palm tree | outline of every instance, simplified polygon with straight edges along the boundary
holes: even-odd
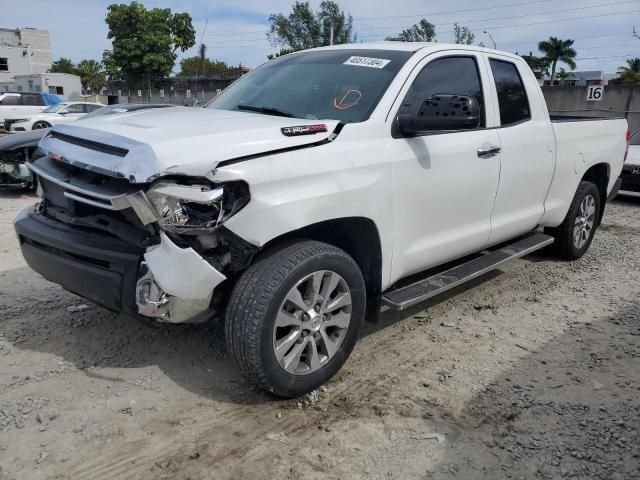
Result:
[[[102,88],[106,83],[105,75],[102,69],[101,63],[94,60],[83,60],[78,64],[77,71],[81,78],[81,82],[84,88],[92,90],[94,92]]]
[[[619,75],[619,79],[622,83],[627,84],[631,84],[640,83],[640,58],[636,57],[631,59],[626,60],[626,66],[620,66],[617,72]]]
[[[557,73],[556,75],[559,81],[559,85],[565,85],[566,81],[566,80],[570,79],[573,75],[571,72],[567,72],[564,68],[560,68]]]
[[[572,70],[576,68],[576,65],[573,59],[575,58],[577,54],[574,48],[572,48],[574,41],[569,39],[563,40],[556,37],[551,37],[547,40],[539,42],[538,47],[540,51],[544,53],[551,65],[551,81],[552,85],[555,77],[557,64],[559,61],[568,65]]]

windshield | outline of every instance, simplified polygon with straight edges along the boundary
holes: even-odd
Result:
[[[640,130],[637,130],[631,137],[630,141],[630,145],[640,145]]]
[[[314,51],[284,56],[268,62],[257,68],[229,87],[208,104],[206,108],[256,112],[273,115],[290,116],[307,119],[333,119],[346,123],[361,122],[368,118],[394,77],[413,52],[385,50],[343,50]]]
[[[67,106],[67,104],[60,103],[55,105],[54,105],[44,110],[43,113],[57,113],[61,110]]]

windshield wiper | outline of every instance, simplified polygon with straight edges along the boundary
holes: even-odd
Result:
[[[238,110],[251,111],[272,115],[280,116],[285,117],[292,117],[296,116],[293,113],[273,107],[257,106],[240,104],[236,106]]]

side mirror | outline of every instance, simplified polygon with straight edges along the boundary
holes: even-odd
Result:
[[[480,109],[477,100],[471,96],[439,94],[425,100],[416,114],[399,114],[397,118],[399,128],[406,136],[413,136],[432,131],[440,131],[474,129],[480,127]]]

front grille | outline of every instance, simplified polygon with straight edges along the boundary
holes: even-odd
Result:
[[[43,214],[51,219],[71,225],[82,230],[117,237],[135,246],[143,246],[156,235],[152,228],[144,226],[137,215],[127,202],[115,208],[110,199],[118,199],[139,191],[141,187],[131,184],[125,179],[112,177],[96,172],[87,170],[46,157],[41,157],[32,164],[33,171],[38,174],[38,179],[44,195]]]

